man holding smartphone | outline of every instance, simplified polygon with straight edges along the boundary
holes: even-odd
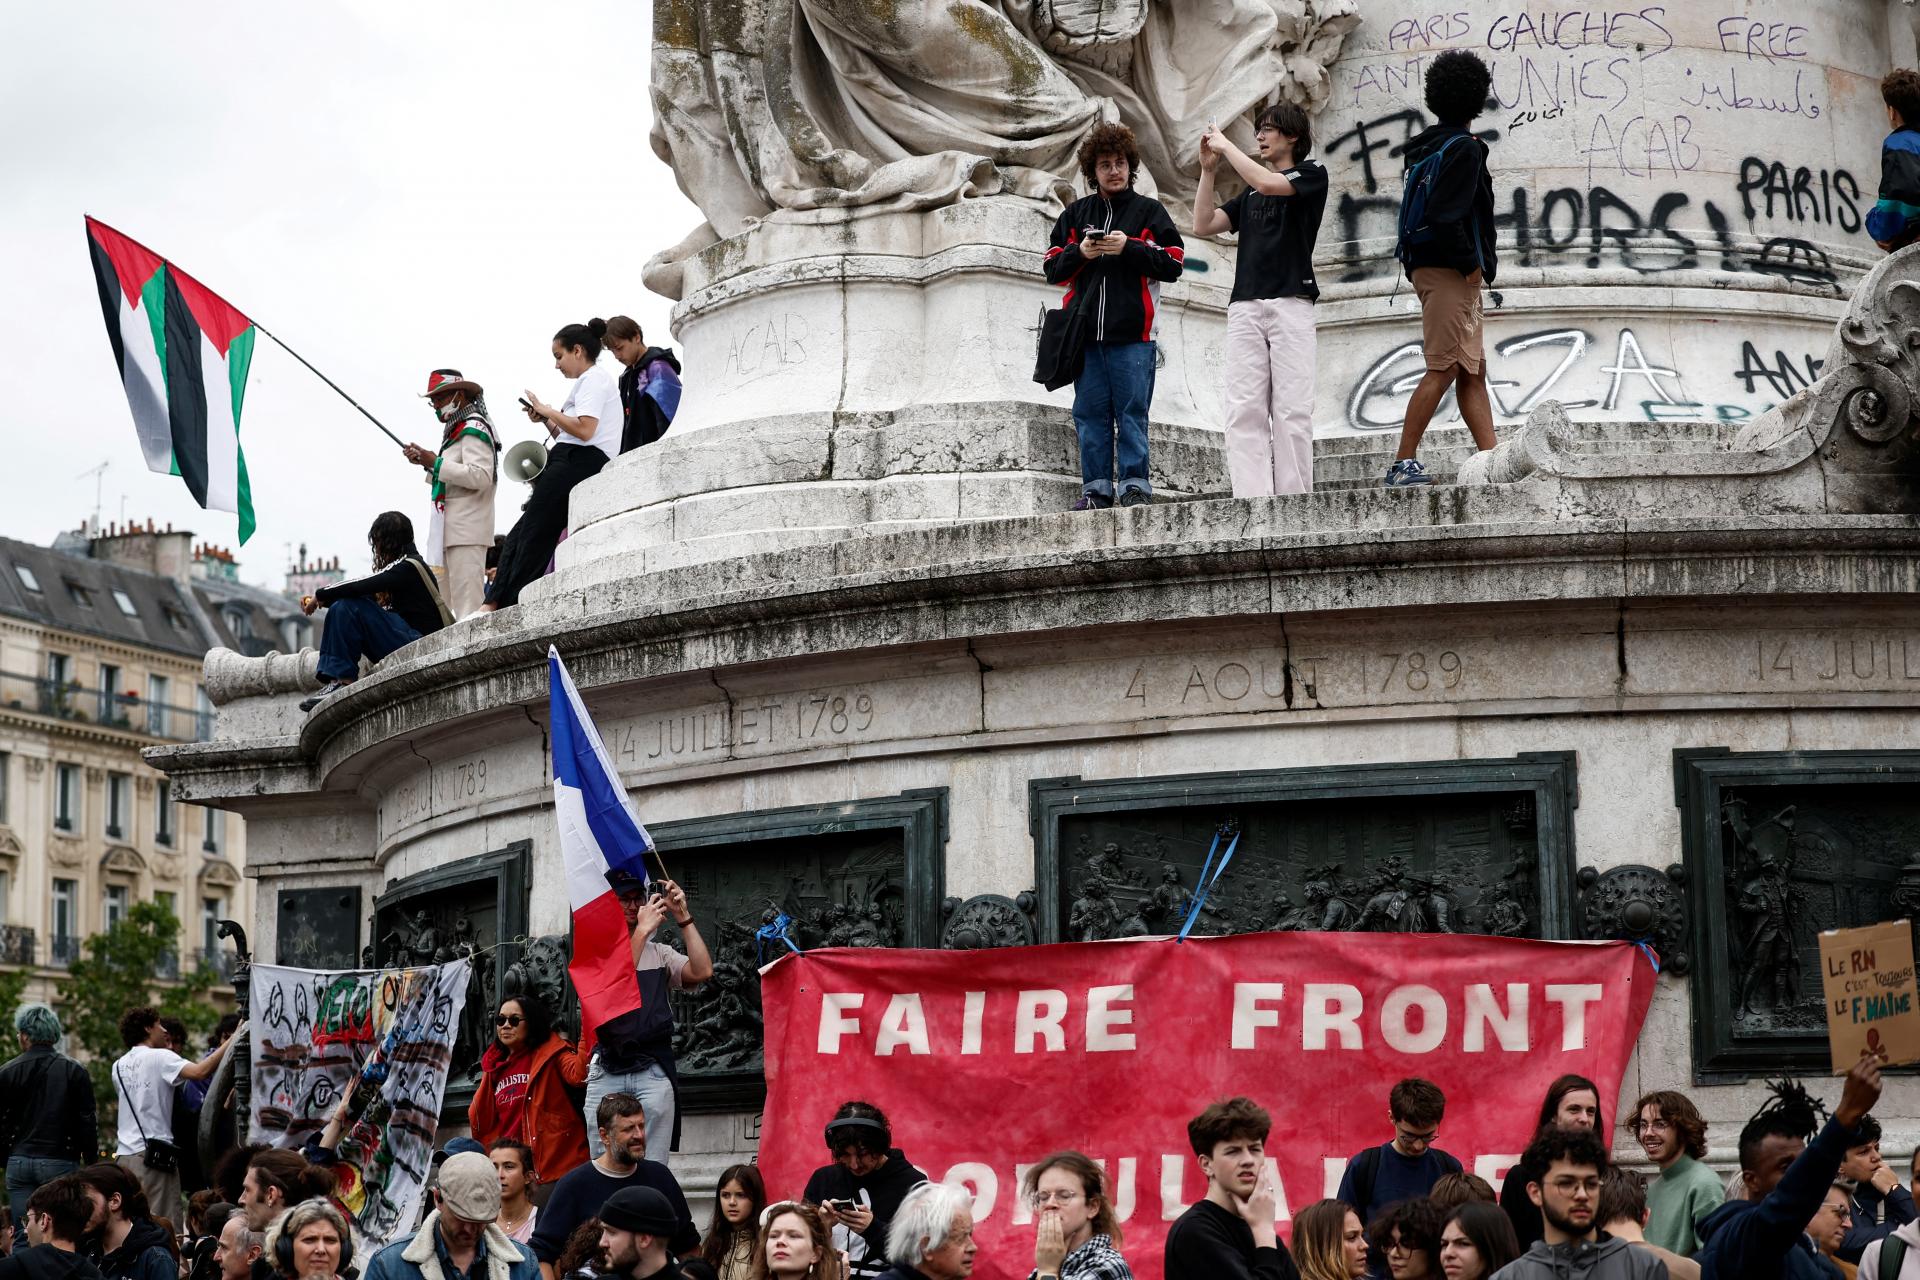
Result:
[[[818,1205],[831,1229],[835,1247],[847,1253],[850,1277],[876,1277],[890,1269],[886,1253],[887,1235],[893,1218],[909,1190],[928,1178],[908,1161],[902,1151],[895,1146],[886,1116],[876,1107],[862,1100],[843,1103],[826,1126],[825,1137],[833,1162],[816,1170],[809,1178],[801,1199]]]
[[[672,1041],[674,1027],[668,993],[698,986],[713,974],[711,957],[692,914],[685,892],[664,875],[649,882],[618,871],[607,876],[618,896],[629,927],[642,1007],[597,1029],[598,1043],[588,1072],[584,1110],[591,1154],[597,1160],[604,1150],[595,1119],[600,1099],[612,1093],[629,1093],[640,1100],[646,1113],[646,1159],[666,1164],[677,1141],[676,1075]],[[654,936],[670,916],[680,932],[685,953],[655,941]]]

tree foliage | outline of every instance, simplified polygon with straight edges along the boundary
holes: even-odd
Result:
[[[0,1043],[10,1050],[16,1042],[11,1037],[14,1016],[23,1002],[26,987],[31,976],[30,969],[11,972],[0,972],[0,1017],[4,1017],[6,1023],[0,1030],[6,1034],[0,1038]],[[4,1052],[0,1050],[0,1056],[7,1056]]]
[[[179,1017],[197,1041],[211,1031],[221,1015],[206,997],[219,978],[210,968],[181,973],[179,982],[164,982],[155,975],[172,972],[178,961],[180,925],[176,915],[154,902],[138,902],[114,927],[86,939],[84,956],[74,962],[60,984],[55,1004],[78,1056],[84,1057],[93,1080],[103,1134],[112,1134],[117,1107],[110,1066],[125,1050],[119,1031],[120,1018],[130,1009],[150,1005],[164,1016]]]

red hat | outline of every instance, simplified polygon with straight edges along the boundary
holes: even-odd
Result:
[[[484,394],[480,385],[464,378],[458,369],[438,369],[429,374],[428,390],[423,394],[423,398],[429,398],[441,392],[464,391],[476,399]]]

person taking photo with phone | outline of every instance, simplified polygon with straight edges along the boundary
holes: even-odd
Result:
[[[890,1224],[909,1190],[928,1179],[894,1143],[887,1117],[874,1105],[858,1100],[842,1103],[826,1126],[825,1139],[833,1162],[816,1170],[809,1178],[801,1198],[819,1206],[832,1232],[835,1246],[847,1253],[852,1277],[871,1277],[884,1273],[889,1267],[887,1243]]]

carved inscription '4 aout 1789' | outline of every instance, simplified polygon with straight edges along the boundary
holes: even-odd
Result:
[[[1383,649],[1379,651],[1329,656],[1294,656],[1290,661],[1277,652],[1249,656],[1244,660],[1179,660],[1157,669],[1143,663],[1133,670],[1122,696],[1148,709],[1189,712],[1244,705],[1323,706],[1334,702],[1415,699],[1444,695],[1462,689],[1468,664],[1461,654],[1451,649]]]

